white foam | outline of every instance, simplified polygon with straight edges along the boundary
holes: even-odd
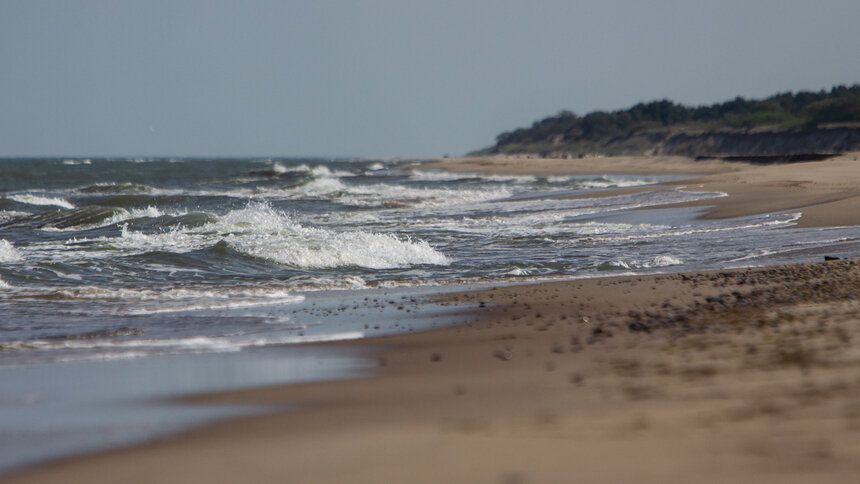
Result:
[[[616,234],[651,233],[669,228],[665,226],[648,224],[635,224],[592,222],[576,222],[574,217],[591,213],[589,210],[571,209],[567,210],[554,210],[508,214],[480,217],[465,217],[456,220],[432,218],[413,221],[408,225],[417,224],[420,229],[444,230],[452,232],[496,236],[530,236],[569,235],[574,237]]]
[[[504,273],[504,275],[515,276],[526,276],[531,274],[530,270],[518,267],[515,267],[509,271]]]
[[[19,218],[26,216],[31,215],[30,213],[10,210],[6,210],[4,211],[0,211],[0,223],[2,223]]]
[[[138,209],[133,209],[128,212],[129,219],[141,218],[148,217],[153,218],[158,217],[164,215],[158,208],[151,206],[147,206],[146,208]],[[111,223],[118,223],[128,219],[121,219],[119,220],[112,220]],[[177,216],[184,215],[184,213],[178,213],[172,215]]]
[[[232,300],[226,301],[222,299],[215,301],[206,301],[202,303],[191,302],[167,303],[169,304],[160,303],[157,307],[123,310],[123,314],[136,315],[142,315],[201,311],[250,308],[252,307],[289,304],[293,304],[303,301],[305,297],[298,295],[292,295],[288,297],[273,299],[262,299]]]
[[[326,197],[331,194],[339,192],[346,191],[347,187],[336,177],[323,177],[319,178],[316,178],[294,190],[293,194],[300,194],[305,196]]]
[[[319,229],[300,228],[288,238],[279,238],[274,245],[257,243],[239,245],[238,249],[252,255],[294,267],[309,268],[330,268],[348,266],[357,266],[375,269],[397,268],[420,264],[448,265],[451,260],[422,241],[402,240],[392,234],[378,234],[360,231],[333,233],[327,230]]]
[[[650,262],[647,262],[642,265],[644,267],[663,267],[683,264],[683,262],[680,258],[670,255],[659,255],[650,260]]]
[[[12,243],[4,239],[0,239],[0,263],[12,263],[20,261],[23,257],[21,253],[14,247]]]
[[[658,182],[660,180],[653,178],[632,178],[603,175],[601,178],[592,179],[576,180],[579,188],[587,188],[591,189],[596,188],[619,188],[640,186],[653,184]]]
[[[214,287],[210,286],[194,288],[184,287],[152,288],[109,288],[97,286],[82,286],[53,290],[50,294],[66,299],[87,300],[101,300],[131,303],[145,301],[153,301],[166,302],[184,300],[195,300],[208,299],[212,300],[237,299],[260,299],[268,301],[279,301],[300,302],[304,300],[303,296],[294,294],[288,289],[284,287]]]
[[[348,289],[363,289],[368,287],[367,283],[362,277],[351,275],[327,277],[309,277],[299,280],[291,281],[291,285],[295,290],[302,291],[337,290]]]
[[[597,269],[604,270],[621,269],[626,270],[665,267],[678,265],[682,265],[683,261],[679,258],[671,255],[659,255],[646,260],[630,260],[618,259],[601,263]]]
[[[225,310],[266,306],[279,306],[296,304],[305,300],[304,296],[296,294],[294,290],[279,286],[245,287],[217,287],[207,286],[195,288],[179,287],[157,288],[112,288],[96,286],[73,286],[59,289],[22,287],[9,294],[4,294],[4,298],[13,297],[17,300],[49,300],[88,303],[84,314],[150,315],[168,313]],[[66,314],[75,314],[73,309],[66,309]]]
[[[22,194],[18,194],[6,195],[6,198],[17,202],[31,205],[44,206],[56,206],[68,209],[72,209],[76,207],[64,199],[57,197],[47,197],[26,193]]]
[[[328,167],[323,165],[319,165],[309,170],[311,174],[317,177],[349,177],[356,176],[351,172],[341,170],[337,171],[333,171]]]
[[[160,250],[181,253],[208,248],[223,241],[239,252],[289,266],[301,268],[332,268],[348,266],[357,266],[376,269],[396,268],[422,264],[448,265],[450,260],[425,242],[385,233],[375,233],[364,231],[338,231],[322,228],[306,227],[292,221],[287,215],[261,203],[254,203],[243,209],[229,212],[216,222],[193,228],[176,227],[168,232],[150,234],[134,231],[124,225],[120,237],[104,237],[93,240],[102,245],[128,253],[139,253]],[[77,244],[91,244],[92,240],[76,240]]]
[[[767,215],[761,218],[756,218],[750,222],[737,225],[704,225],[680,228],[673,230],[667,230],[651,233],[647,233],[627,235],[618,235],[603,237],[594,237],[593,241],[618,241],[640,239],[648,239],[670,237],[681,237],[691,235],[721,232],[740,231],[752,229],[758,229],[777,226],[786,226],[794,224],[802,215],[801,213],[791,213],[787,214],[778,214],[774,216]]]
[[[241,234],[230,234],[224,238],[234,248],[247,254],[294,267],[307,268],[330,268],[346,266],[358,266],[376,269],[403,267],[419,264],[448,265],[450,260],[423,241],[402,240],[391,234],[383,234],[360,231],[336,231],[319,228],[304,227],[291,221],[288,217],[266,205],[256,204],[245,209],[229,213],[221,222],[227,227],[251,229]]]
[[[347,184],[342,181],[343,177],[355,175],[345,172],[336,172],[329,176],[320,176],[300,185],[291,187],[273,187],[235,188],[220,190],[197,190],[153,189],[152,194],[162,196],[206,196],[262,200],[301,200],[305,199],[326,200],[339,204],[348,206],[385,208],[394,207],[438,207],[461,204],[466,204],[506,198],[514,194],[510,188],[501,186],[491,188],[479,187],[463,189],[420,187],[412,187],[387,183],[365,184]],[[304,166],[308,172],[317,169]]]
[[[332,172],[325,166],[312,168],[305,166],[299,166],[315,175],[312,180],[299,186],[284,188],[259,187],[251,193],[233,190],[219,195],[236,197],[252,195],[257,198],[272,199],[323,199],[345,205],[384,208],[393,204],[412,206],[439,206],[460,203],[470,203],[508,197],[513,193],[505,187],[488,188],[481,187],[462,189],[419,187],[412,187],[395,184],[382,183],[368,184],[346,184],[340,178],[354,175],[348,172]]]

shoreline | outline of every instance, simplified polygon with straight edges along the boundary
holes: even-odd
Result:
[[[143,482],[233,482],[240,477],[269,483],[288,478],[292,482],[439,482],[496,482],[514,478],[530,482],[600,482],[636,479],[643,482],[724,482],[742,478],[765,482],[808,482],[825,477],[830,482],[847,482],[857,473],[860,451],[854,444],[860,425],[860,360],[856,358],[860,324],[856,316],[860,294],[860,264],[855,259],[749,269],[612,277],[502,287],[441,297],[473,306],[480,321],[428,331],[325,345],[364,348],[377,363],[374,377],[198,395],[185,400],[196,404],[294,406],[297,410],[221,421],[159,442],[46,464],[2,478],[2,482],[109,482],[119,475]]]
[[[512,175],[520,174],[537,175],[600,174],[704,174],[736,171],[753,166],[747,163],[737,162],[728,162],[714,159],[710,160],[695,161],[681,156],[639,156],[593,157],[564,159],[558,158],[530,158],[495,156],[493,157],[457,157],[441,159],[422,165],[420,169],[437,169],[454,172],[469,172]]]
[[[0,478],[0,482],[112,482],[117,479],[144,482],[234,482],[239,479],[268,482],[508,482],[724,482],[741,479],[762,482],[852,482],[860,468],[860,450],[853,443],[860,428],[860,378],[858,301],[860,297],[860,264],[852,260],[745,269],[609,277],[508,285],[482,291],[438,296],[469,305],[481,320],[435,330],[324,344],[328,347],[362,347],[378,365],[373,377],[201,395],[186,399],[194,403],[292,405],[301,409],[219,422],[149,444],[37,465]],[[850,154],[819,173],[805,173],[806,164],[715,169],[705,176],[658,185],[726,187],[730,197],[698,203],[714,207],[706,216],[731,216],[739,210],[780,211],[809,206],[800,222],[816,224],[857,219],[857,173]],[[486,170],[527,170],[531,174],[556,174],[548,164],[537,173],[529,160],[517,160],[501,168],[481,164]],[[625,170],[637,163],[616,163]]]
[[[421,169],[439,169],[461,172],[546,175],[569,174],[612,174],[627,173],[650,174],[689,174],[689,178],[639,187],[611,189],[592,194],[570,196],[578,198],[636,193],[658,189],[678,189],[727,193],[728,197],[665,206],[678,208],[689,207],[707,207],[703,218],[731,218],[773,212],[802,211],[803,215],[794,227],[804,228],[860,225],[860,210],[851,210],[860,204],[860,153],[848,152],[824,161],[763,165],[715,160],[694,161],[688,158],[673,156],[564,159],[482,158],[454,158],[425,165]]]

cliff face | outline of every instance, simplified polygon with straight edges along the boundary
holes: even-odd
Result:
[[[773,161],[810,159],[850,151],[860,151],[860,127],[835,127],[764,131],[712,131],[700,132],[664,130],[637,133],[630,136],[621,136],[599,141],[582,141],[568,142],[554,138],[535,143],[498,145],[474,154],[481,155],[503,154],[528,157],[535,156],[555,158],[566,158],[599,155],[628,155],[657,154],[695,157],[744,158],[756,158]]]
[[[694,134],[681,132],[670,136],[656,146],[654,152],[664,154],[681,155],[693,157],[700,156],[778,156],[837,153],[849,151],[860,150],[860,128],[846,128],[812,129],[796,131],[754,132],[709,132]]]

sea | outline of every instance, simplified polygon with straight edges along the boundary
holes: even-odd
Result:
[[[860,237],[857,227],[795,228],[800,210],[720,220],[701,219],[704,208],[672,208],[670,204],[717,199],[727,195],[691,187],[646,189],[617,194],[608,189],[652,185],[679,177],[640,174],[540,176],[454,173],[424,168],[426,161],[268,158],[31,158],[0,160],[0,473],[47,460],[160,437],[213,419],[272,409],[181,405],[167,402],[177,395],[331,378],[364,377],[370,364],[359,353],[307,344],[418,330],[467,321],[468,309],[433,302],[432,294],[474,287],[562,279],[775,264],[857,254]]]

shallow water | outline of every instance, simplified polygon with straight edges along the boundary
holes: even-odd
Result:
[[[246,406],[176,404],[175,397],[199,393],[363,376],[371,363],[356,348],[309,346],[294,343],[338,339],[349,339],[431,329],[445,325],[471,322],[475,318],[466,308],[426,300],[427,296],[440,292],[435,288],[397,288],[389,290],[316,291],[310,297],[282,308],[276,304],[251,308],[257,318],[268,318],[270,329],[257,331],[254,336],[188,337],[161,338],[161,345],[153,345],[154,338],[122,341],[119,335],[103,335],[55,343],[59,345],[19,352],[11,351],[0,372],[0,473],[45,460],[138,443],[223,418],[286,409]],[[301,324],[303,332],[285,335],[278,320],[289,317],[292,325]],[[13,364],[15,353],[26,355],[21,364]],[[250,315],[244,316],[251,326],[255,322]],[[204,324],[207,316],[197,315]]]
[[[358,356],[316,348],[312,350],[299,348],[284,352],[272,347],[227,355],[220,354],[154,356],[142,359],[105,362],[92,360],[62,364],[34,364],[23,366],[0,366],[0,380],[6,390],[0,398],[0,472],[45,460],[140,442],[218,419],[273,410],[266,407],[174,404],[162,399],[184,394],[355,376],[365,363]]]

